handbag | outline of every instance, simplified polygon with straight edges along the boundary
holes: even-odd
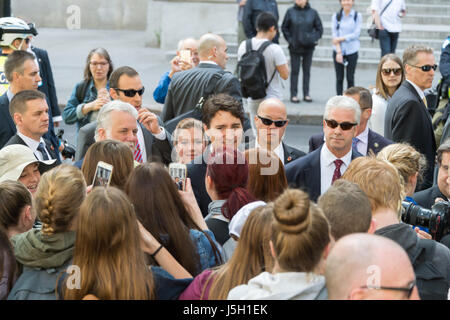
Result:
[[[369,27],[367,31],[369,36],[372,38],[372,42],[375,39],[379,39],[379,30],[376,25],[375,22],[375,20],[373,18],[371,26]],[[382,15],[392,2],[394,0],[391,0],[384,8],[381,12],[379,16],[381,20],[381,17]]]

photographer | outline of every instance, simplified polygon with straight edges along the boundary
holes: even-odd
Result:
[[[441,199],[447,201],[450,196],[449,176],[450,156],[450,138],[441,144],[437,151],[437,162],[439,169],[438,171],[437,184],[436,184],[429,188],[418,192],[413,195],[413,198],[417,203],[420,206],[427,209],[431,209],[432,205],[436,202],[437,199]]]
[[[446,300],[450,285],[450,249],[433,240],[420,239],[410,225],[400,222],[401,205],[404,194],[400,176],[397,169],[390,163],[383,160],[361,157],[352,161],[344,174],[342,178],[355,183],[365,192],[371,204],[372,216],[377,222],[375,234],[389,238],[399,244],[407,253],[413,266],[416,277],[417,285],[421,299]]]

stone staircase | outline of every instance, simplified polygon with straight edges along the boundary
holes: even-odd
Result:
[[[440,50],[442,44],[444,40],[450,33],[450,0],[406,0],[406,6],[407,14],[402,20],[402,24],[403,30],[400,34],[396,54],[401,57],[405,48],[413,44],[424,44],[434,48],[437,63],[439,62]],[[313,66],[329,68],[333,66],[332,58],[331,33],[331,20],[333,13],[339,10],[340,6],[337,0],[315,0],[311,2],[313,8],[317,10],[321,18],[324,30],[323,36],[314,52],[313,61]],[[369,12],[370,1],[364,0],[362,1],[356,1],[354,8],[363,15],[363,21],[360,38],[361,46],[359,53],[358,68],[373,69],[377,67],[381,53],[378,40],[372,42],[370,37],[367,34],[367,27],[371,21],[371,16]],[[226,30],[218,33],[227,41],[229,56],[228,69],[233,70],[236,63],[237,44],[237,35],[235,30]],[[292,1],[278,1],[278,5],[280,17],[280,27],[285,13],[292,5]],[[280,37],[280,44],[289,58],[287,43],[284,37]]]

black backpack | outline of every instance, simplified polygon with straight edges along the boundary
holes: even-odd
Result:
[[[266,96],[266,90],[275,75],[277,70],[275,70],[269,82],[267,82],[267,78],[265,62],[263,51],[273,42],[269,41],[265,41],[257,51],[252,49],[251,39],[246,39],[246,52],[238,63],[238,74],[241,84],[242,95],[244,98],[261,99]]]

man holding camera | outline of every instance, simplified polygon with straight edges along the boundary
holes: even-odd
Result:
[[[441,144],[437,151],[437,163],[439,168],[438,172],[437,183],[431,187],[425,190],[415,193],[413,197],[417,204],[423,208],[430,209],[436,201],[441,199],[447,202],[450,197],[449,173],[450,161],[450,138]]]

